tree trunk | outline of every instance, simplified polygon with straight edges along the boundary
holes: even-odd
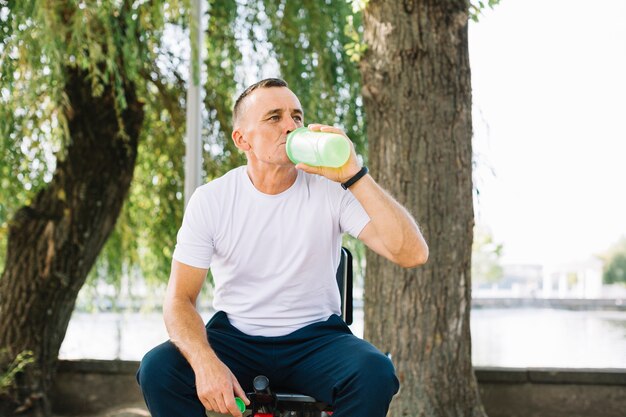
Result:
[[[7,349],[10,357],[28,349],[34,353],[35,363],[27,367],[17,380],[17,388],[11,400],[4,398],[0,406],[0,415],[16,414],[16,404],[25,409],[28,415],[43,416],[51,414],[47,396],[60,348],[79,292],[91,267],[113,228],[130,186],[137,153],[138,137],[143,120],[142,106],[136,96],[134,86],[130,84],[124,86],[127,108],[121,113],[122,129],[115,110],[116,104],[112,89],[107,87],[99,98],[92,95],[91,81],[86,72],[68,68],[65,90],[69,103],[66,113],[71,138],[64,155],[60,157],[53,179],[49,185],[38,193],[31,203],[18,211],[10,224],[6,266],[0,281],[0,348]]]
[[[468,5],[467,1],[387,0],[370,0],[364,14],[365,38],[368,48],[362,63],[364,105],[367,115],[370,163],[373,176],[416,216],[431,250],[428,264],[415,269],[402,269],[368,251],[365,293],[365,337],[383,350],[391,353],[402,387],[390,410],[391,416],[484,416],[471,363],[470,312],[470,270],[473,222],[471,124],[471,88],[468,49]]]

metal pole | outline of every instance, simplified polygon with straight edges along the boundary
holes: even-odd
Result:
[[[187,104],[186,115],[187,119],[186,128],[186,146],[184,196],[186,206],[191,196],[197,187],[201,185],[202,147],[201,133],[202,125],[201,76],[203,42],[203,28],[202,23],[203,11],[202,7],[203,0],[193,0],[192,5],[190,31],[191,52],[190,63],[190,74],[187,95]]]

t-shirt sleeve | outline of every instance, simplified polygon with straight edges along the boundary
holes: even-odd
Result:
[[[339,191],[341,196],[340,209],[340,231],[343,233],[348,233],[356,239],[363,229],[370,222],[370,218],[360,203],[349,190],[344,190],[339,186]]]
[[[177,236],[177,241],[173,255],[173,258],[179,262],[198,268],[209,269],[214,249],[214,242],[212,228],[209,221],[209,209],[206,198],[197,189],[190,199],[186,208],[181,228],[179,230]]]

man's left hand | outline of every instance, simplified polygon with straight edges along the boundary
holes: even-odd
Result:
[[[342,129],[331,126],[319,124],[308,124],[308,129],[312,131],[318,131],[339,134],[345,137],[350,143],[351,152],[348,161],[342,166],[337,168],[327,167],[315,167],[300,163],[296,165],[296,168],[308,173],[323,176],[335,182],[344,183],[354,176],[361,169],[355,150],[354,145]]]

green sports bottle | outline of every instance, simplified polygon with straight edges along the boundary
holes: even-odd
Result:
[[[349,140],[342,135],[334,133],[316,131],[312,131],[305,127],[301,127],[288,134],[286,142],[286,151],[289,158],[294,164],[303,163],[312,166],[320,167],[318,166],[337,168],[342,166],[349,160],[351,149]]]

